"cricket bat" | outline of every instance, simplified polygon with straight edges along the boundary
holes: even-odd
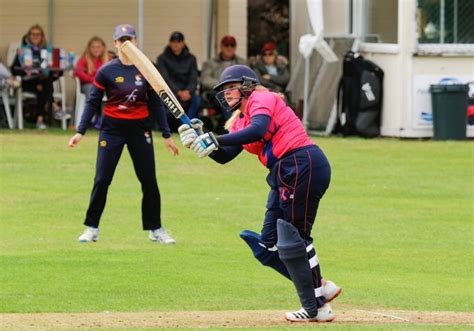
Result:
[[[186,124],[192,127],[189,117],[186,114],[182,107],[165,81],[157,69],[152,63],[134,44],[129,41],[125,41],[121,47],[121,52],[125,54],[132,63],[136,66],[139,71],[145,78],[151,86],[157,93],[160,98],[173,116],[178,119],[184,124]],[[201,132],[197,132],[198,135],[203,133]]]

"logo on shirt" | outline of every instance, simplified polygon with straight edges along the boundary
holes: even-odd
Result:
[[[115,78],[115,82],[118,83],[122,83],[124,82],[124,78],[123,76],[119,76]]]
[[[138,74],[136,75],[135,76],[135,85],[138,86],[142,86],[143,84],[142,76]]]
[[[120,109],[125,110],[123,109],[128,109],[130,105],[136,102],[137,95],[138,91],[138,89],[134,89],[130,94],[126,95],[126,98],[123,104],[118,105],[118,109]]]

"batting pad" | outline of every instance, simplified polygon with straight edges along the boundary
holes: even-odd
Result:
[[[282,275],[287,278],[291,280],[291,278],[286,267],[280,259],[279,255],[277,250],[272,248],[267,248],[265,244],[261,240],[260,234],[254,232],[249,230],[245,230],[240,233],[240,237],[246,242],[252,251],[254,256],[262,265],[267,266],[275,270]]]

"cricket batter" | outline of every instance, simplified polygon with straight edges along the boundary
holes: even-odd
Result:
[[[179,129],[181,142],[201,157],[209,156],[216,162],[223,164],[233,160],[244,148],[247,152],[257,155],[261,163],[270,170],[266,180],[270,187],[263,227],[260,235],[248,230],[242,231],[241,236],[251,248],[255,257],[264,265],[271,267],[294,282],[302,307],[299,311],[285,313],[285,319],[295,322],[331,322],[335,317],[328,302],[335,298],[342,290],[332,282],[322,279],[319,262],[311,233],[320,200],[329,186],[331,171],[329,163],[321,149],[312,142],[292,109],[288,107],[279,95],[259,87],[256,73],[246,65],[234,65],[225,69],[220,76],[219,84],[215,87],[216,97],[224,109],[234,112],[225,126],[231,133],[217,136],[210,132],[198,136],[195,130],[187,125],[182,125]],[[198,127],[199,123],[194,122],[193,126]]]
[[[165,110],[159,98],[138,70],[120,50],[120,46],[128,39],[136,45],[136,34],[134,28],[126,23],[116,27],[113,36],[114,42],[118,52],[118,59],[113,60],[101,67],[97,73],[76,134],[69,140],[69,146],[74,147],[79,143],[85,133],[94,114],[101,112],[102,100],[105,92],[107,99],[104,106],[102,122],[99,137],[95,179],[84,224],[88,227],[79,238],[79,242],[92,242],[98,240],[100,218],[105,207],[108,189],[110,185],[124,146],[126,145],[132,159],[136,174],[141,184],[143,194],[142,203],[142,224],[144,230],[149,230],[149,240],[167,244],[174,244],[175,240],[163,229],[161,222],[161,208],[160,193],[157,182],[155,168],[154,150],[152,136],[152,117],[149,110],[157,111],[156,117],[161,128],[166,148],[174,155],[179,155],[179,150],[171,138]]]

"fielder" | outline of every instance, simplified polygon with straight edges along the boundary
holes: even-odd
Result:
[[[328,303],[340,294],[341,289],[332,282],[322,279],[319,262],[311,235],[311,231],[315,220],[319,203],[329,185],[331,171],[329,163],[321,149],[312,142],[293,110],[286,105],[280,96],[259,87],[256,73],[246,65],[233,65],[223,70],[218,85],[213,89],[217,92],[216,97],[223,108],[234,113],[225,126],[231,133],[217,136],[211,132],[198,135],[195,131],[202,125],[194,119],[192,128],[184,123],[179,129],[181,142],[186,147],[194,151],[200,158],[208,156],[218,163],[224,164],[235,158],[243,149],[258,156],[261,163],[270,170],[266,180],[270,187],[263,227],[260,235],[248,230],[242,232],[241,237],[247,242],[256,258],[264,265],[271,267],[292,281],[296,288],[302,307],[299,311],[285,313],[285,319],[295,322],[331,322],[335,317]]]
[[[142,203],[142,225],[144,230],[149,230],[149,240],[167,244],[174,244],[175,240],[166,232],[161,223],[161,208],[160,193],[156,179],[154,151],[152,136],[152,120],[151,111],[156,111],[158,122],[162,130],[162,134],[166,148],[174,155],[178,155],[179,151],[171,137],[165,110],[157,95],[134,65],[121,51],[121,45],[128,41],[136,45],[136,34],[134,28],[127,24],[117,25],[114,31],[113,40],[118,52],[118,57],[100,68],[96,76],[79,125],[76,133],[69,141],[69,147],[75,147],[82,139],[94,114],[100,113],[104,94],[108,97],[103,110],[103,118],[100,129],[95,177],[89,205],[84,223],[87,227],[79,238],[79,242],[93,242],[98,240],[100,218],[105,207],[108,189],[124,147],[126,145],[132,159],[136,175],[140,181],[143,194]]]

